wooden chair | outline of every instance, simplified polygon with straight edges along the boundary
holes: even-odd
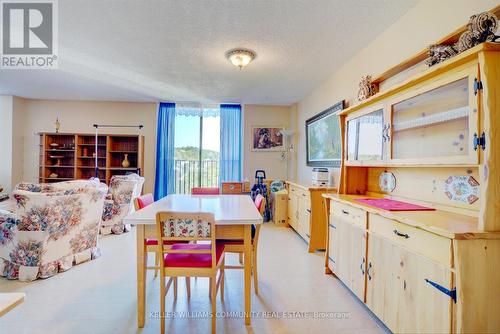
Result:
[[[212,333],[215,333],[216,325],[216,302],[217,290],[221,290],[221,301],[224,297],[224,244],[216,243],[215,226],[215,220],[213,214],[209,213],[158,212],[156,217],[157,221],[157,239],[163,241],[158,244],[158,252],[162,254],[162,260],[160,264],[161,281],[160,282],[161,312],[163,316],[165,309],[165,297],[172,283],[176,281],[178,277],[210,277],[210,294],[212,306]],[[179,244],[178,241],[210,241],[210,244],[196,244],[190,243]],[[161,320],[161,333],[164,333],[165,327],[164,316]],[[170,277],[166,285],[165,284],[165,277]],[[217,272],[221,273],[217,280]],[[171,241],[177,243],[172,245]]]
[[[145,262],[146,270],[154,270],[154,277],[156,278],[158,273],[160,269],[160,263],[161,255],[158,251],[158,240],[153,238],[154,239],[145,239],[144,242],[145,252],[150,253],[154,253],[155,257],[155,266],[147,266],[147,261]],[[135,210],[139,210],[155,202],[152,193],[147,193],[134,199]],[[187,295],[190,296],[190,281],[189,277],[186,277],[186,283]],[[177,292],[177,284],[174,285],[175,295]],[[170,244],[175,244],[173,243],[167,243]]]
[[[255,228],[255,233],[252,237],[252,273],[254,281],[254,288],[255,294],[258,294],[257,254],[257,253],[261,224],[257,224]],[[243,240],[219,240],[219,242],[225,244],[225,253],[238,253],[240,257],[240,265],[242,262],[242,258],[244,251],[244,244]],[[266,205],[266,200],[263,196],[259,194],[255,198],[254,202],[261,215],[262,215],[263,217]],[[244,269],[243,265],[238,266],[225,266],[224,269]]]
[[[194,195],[219,195],[220,193],[220,191],[218,187],[195,187],[191,189],[191,194]]]

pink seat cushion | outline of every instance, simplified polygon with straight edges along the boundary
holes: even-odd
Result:
[[[146,239],[145,242],[146,245],[149,246],[158,245],[158,240],[156,239]],[[178,243],[187,243],[190,241],[164,241],[164,245],[172,245]]]
[[[137,202],[139,209],[141,209],[155,202],[152,194],[148,193],[150,194],[146,194],[137,198]]]
[[[219,195],[220,192],[218,187],[194,187],[193,189],[192,187],[191,194],[194,195]]]
[[[209,268],[212,266],[212,261],[211,254],[179,254],[166,254],[164,257],[164,265],[167,267],[186,267]],[[211,244],[176,244],[172,246],[172,249],[195,250],[211,250]],[[220,258],[224,251],[224,244],[216,243],[216,264]]]

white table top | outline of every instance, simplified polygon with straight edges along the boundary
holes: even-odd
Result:
[[[129,215],[124,218],[124,223],[140,225],[143,224],[156,224],[156,213],[162,211],[189,212],[206,212],[213,213],[216,221],[216,225],[255,224],[259,224],[263,222],[262,217],[253,202],[250,196],[246,195],[187,195],[173,194],[163,198],[144,208]]]
[[[0,293],[0,317],[4,315],[5,314],[24,301],[25,295],[24,293]]]

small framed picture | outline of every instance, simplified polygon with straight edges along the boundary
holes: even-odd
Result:
[[[252,126],[252,151],[282,151],[285,149],[283,136],[281,132],[285,128],[282,126]]]

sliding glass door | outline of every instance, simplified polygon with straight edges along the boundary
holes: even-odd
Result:
[[[220,137],[220,117],[217,109],[205,109],[181,106],[176,108],[175,131],[174,145],[175,149],[174,157],[175,161],[174,165],[175,171],[175,193],[186,194],[190,194],[192,187],[217,187],[219,182]]]

